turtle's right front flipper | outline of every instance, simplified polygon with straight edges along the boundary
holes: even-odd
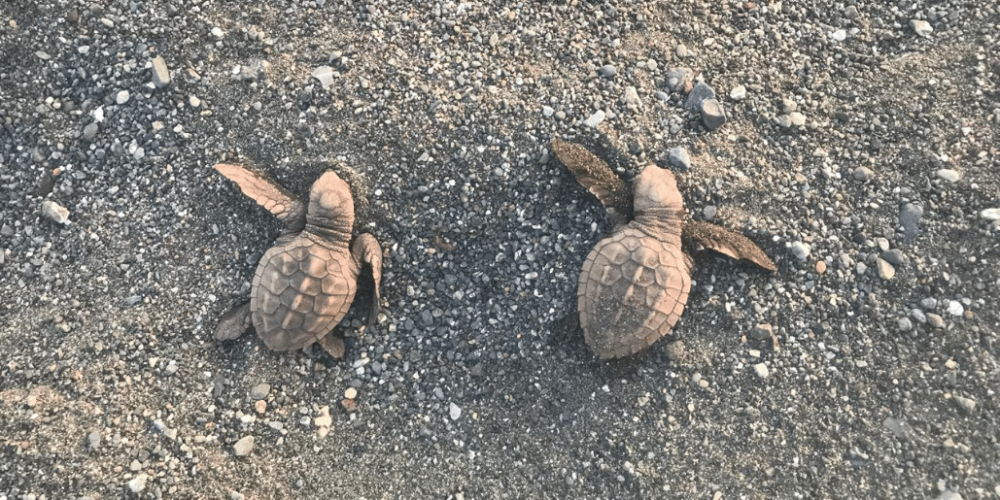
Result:
[[[240,337],[250,327],[251,321],[250,303],[247,302],[233,308],[224,314],[220,320],[216,328],[215,339],[220,340],[234,340]]]
[[[633,197],[630,187],[617,175],[610,168],[605,162],[588,151],[581,145],[564,141],[558,138],[552,138],[552,149],[556,156],[574,175],[579,183],[597,197],[602,204],[607,210],[615,226],[625,225],[632,213]]]
[[[253,172],[239,165],[227,164],[217,164],[214,168],[221,174],[237,184],[243,193],[272,213],[280,220],[289,232],[300,231],[305,226],[307,205],[289,191],[272,180],[259,173]]]

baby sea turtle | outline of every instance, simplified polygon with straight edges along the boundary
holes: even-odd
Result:
[[[625,357],[643,350],[668,333],[681,316],[689,296],[692,261],[682,247],[682,241],[708,248],[736,259],[747,259],[772,272],[776,267],[760,248],[744,236],[708,223],[685,219],[683,200],[672,172],[653,165],[647,166],[634,180],[631,188],[602,161],[581,146],[555,138],[551,144],[555,155],[574,175],[578,182],[598,198],[609,213],[615,226],[612,234],[596,244],[583,265],[578,288],[578,313],[586,342],[599,357],[605,359]]]
[[[351,244],[354,221],[354,203],[348,184],[332,171],[326,171],[312,184],[308,205],[274,181],[239,165],[219,164],[214,167],[222,175],[236,183],[246,195],[271,212],[283,223],[284,231],[271,248],[261,257],[253,279],[250,302],[237,307],[225,315],[217,327],[216,338],[226,340],[238,338],[249,326],[250,320],[267,347],[276,351],[300,349],[317,341],[335,359],[344,355],[344,338],[330,334],[346,314],[355,297],[357,277],[363,264],[371,266],[375,286],[373,302],[368,319],[368,327],[373,325],[379,309],[382,250],[372,234],[360,233]]]

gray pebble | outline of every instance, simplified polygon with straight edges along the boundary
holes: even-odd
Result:
[[[927,21],[923,20],[915,20],[910,20],[910,25],[914,32],[920,36],[929,36],[933,32],[933,28]]]
[[[617,73],[617,68],[613,65],[609,64],[603,66],[599,68],[599,72],[602,76],[607,77],[614,77]]]
[[[120,90],[116,95],[115,99],[116,103],[120,105],[124,104],[128,102],[130,98],[130,94],[128,90]]]
[[[689,170],[691,166],[690,158],[685,148],[681,147],[674,147],[669,150],[668,155],[668,162],[669,166],[683,170]]]
[[[96,122],[92,122],[86,126],[83,131],[83,138],[88,141],[93,141],[99,130],[99,126]]]
[[[701,109],[702,118],[704,123],[709,130],[715,130],[725,124],[727,120],[724,110],[718,101],[714,99],[707,99],[702,102]]]
[[[976,401],[972,399],[959,396],[954,396],[953,398],[960,408],[965,411],[970,413],[974,411],[976,406]]]
[[[923,324],[927,322],[927,318],[925,314],[920,308],[915,308],[910,311],[910,316],[919,323]]]
[[[311,74],[312,78],[313,78],[320,82],[324,90],[327,90],[334,83],[334,70],[329,66],[323,66],[316,68]]]
[[[910,203],[906,203],[901,208],[899,216],[899,223],[903,226],[905,235],[907,239],[912,238],[918,235],[920,231],[920,221],[923,214],[923,210],[920,206]]]
[[[703,216],[705,220],[712,220],[716,216],[717,212],[717,207],[709,205],[703,208],[702,213],[703,211]]]
[[[776,123],[783,128],[791,128],[791,122],[790,118],[786,113],[781,115],[776,118]]]
[[[692,73],[690,69],[686,68],[671,68],[666,75],[666,87],[672,92],[681,92],[685,93],[691,91],[691,85]]]
[[[594,113],[588,118],[584,121],[584,125],[585,125],[591,128],[595,128],[601,123],[602,123],[606,116],[603,110],[599,110]]]
[[[127,488],[134,493],[138,493],[143,491],[146,487],[148,479],[148,475],[144,473],[141,473],[131,480],[127,482]]]
[[[715,92],[711,87],[703,82],[698,82],[692,89],[685,102],[685,108],[692,112],[701,110],[702,104],[704,101],[715,98]]]
[[[865,182],[871,179],[873,175],[873,171],[868,167],[860,166],[855,169],[853,173],[854,178],[860,181]]]
[[[911,321],[907,316],[899,319],[897,324],[899,330],[904,332],[909,331],[913,328],[913,326]]]
[[[787,99],[782,99],[781,105],[782,103],[781,109],[783,114],[789,114],[797,110],[797,104],[794,100],[786,98]]]
[[[640,98],[637,92],[637,89],[633,86],[626,86],[624,93],[624,101],[626,102],[627,106],[633,109],[638,109],[642,107],[642,103]]]
[[[449,412],[451,420],[457,420],[461,417],[462,409],[456,404],[453,402],[449,404]]]
[[[952,183],[956,182],[960,180],[960,174],[956,171],[952,169],[940,169],[935,172],[937,177],[946,181]]]
[[[770,340],[773,336],[773,329],[772,325],[764,323],[766,324],[758,324],[751,330],[750,335],[753,338],[757,340]]]
[[[555,114],[555,110],[552,108],[548,106],[543,106],[542,109],[542,113],[545,118],[551,117]]]
[[[262,400],[266,398],[270,392],[271,386],[267,383],[261,383],[252,387],[250,391],[250,395],[253,400]]]
[[[152,61],[152,83],[158,88],[162,88],[166,86],[170,83],[170,73],[162,56],[156,56]]]
[[[102,437],[100,431],[93,431],[88,434],[88,445],[91,450],[95,451],[99,449],[101,442]]]
[[[657,91],[654,93],[654,97],[662,101],[666,101],[669,99],[669,95],[666,93],[662,91]]]
[[[797,241],[792,243],[788,246],[793,255],[799,260],[803,261],[807,259],[811,251],[810,245],[802,242]]]
[[[690,52],[687,48],[685,44],[678,44],[675,49],[675,54],[680,58],[684,58],[692,56]]]
[[[938,303],[937,299],[933,298],[923,298],[920,303],[922,308],[929,310],[933,310],[937,307]]]
[[[906,264],[907,259],[904,253],[899,249],[891,249],[883,252],[882,257],[884,259],[890,263],[895,266],[901,266]]]

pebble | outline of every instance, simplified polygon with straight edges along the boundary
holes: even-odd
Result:
[[[746,96],[747,90],[744,85],[738,85],[731,90],[730,94],[730,98],[734,100],[743,100]]]
[[[675,54],[680,58],[685,58],[691,56],[690,52],[687,48],[685,44],[678,44],[675,49]]]
[[[328,428],[332,426],[332,418],[329,412],[329,406],[322,406],[319,410],[318,415],[314,418],[313,422],[315,426],[321,428],[326,427]]]
[[[99,130],[99,126],[96,122],[92,122],[84,127],[83,134],[83,138],[88,141],[93,141],[97,134]]]
[[[152,61],[152,83],[158,88],[163,88],[170,84],[170,74],[166,64],[162,56],[156,56]]]
[[[881,257],[894,266],[901,266],[906,264],[907,259],[904,253],[899,249],[890,249],[884,251]]]
[[[942,328],[944,325],[944,321],[941,316],[934,313],[927,313],[925,314],[928,324],[935,328]]]
[[[266,398],[270,392],[271,386],[267,383],[261,383],[252,387],[250,391],[250,395],[253,400],[262,400]]]
[[[548,106],[543,106],[542,109],[542,113],[545,118],[551,117],[555,114],[555,110],[552,108]]]
[[[792,99],[786,98],[781,100],[781,107],[782,113],[787,114],[797,111],[797,103]]]
[[[788,114],[789,122],[791,126],[801,127],[805,125],[806,121],[806,117],[802,114],[797,112],[792,112]]]
[[[658,67],[658,63],[653,59],[650,59],[646,61],[646,67],[651,71],[655,71]]]
[[[705,220],[713,220],[717,213],[717,207],[709,205],[703,208],[702,213],[703,211],[703,216]]]
[[[949,301],[947,310],[950,315],[957,316],[962,316],[964,313],[964,308],[962,304],[958,301],[953,300]]]
[[[460,419],[462,412],[462,410],[456,403],[452,402],[449,405],[449,410],[450,418],[454,421]]]
[[[835,41],[840,42],[844,41],[847,37],[847,32],[843,29],[838,29],[830,34],[830,38]]]
[[[317,68],[311,73],[311,77],[319,81],[324,90],[327,90],[334,83],[334,70],[329,66],[324,65]]]
[[[925,298],[921,300],[921,307],[928,310],[932,310],[936,308],[938,304],[937,299],[933,298]]]
[[[910,203],[906,203],[900,208],[899,223],[904,227],[904,233],[907,239],[915,237],[920,232],[920,221],[923,214],[923,210],[920,206]]]
[[[951,183],[957,182],[960,178],[960,174],[956,171],[952,169],[940,169],[935,172],[937,177]]]
[[[93,431],[88,434],[88,444],[91,450],[95,450],[99,449],[101,441],[101,433],[98,431]]]
[[[635,109],[638,109],[642,107],[642,103],[640,98],[637,92],[637,89],[633,86],[626,86],[624,93],[624,99],[628,107]]]
[[[691,168],[691,163],[689,155],[685,148],[679,146],[670,149],[668,152],[668,165],[672,167],[686,171]]]
[[[962,496],[959,492],[948,489],[944,490],[935,500],[963,500]]]
[[[200,99],[196,96],[194,95],[190,95],[188,100],[189,104],[192,108],[196,108],[200,107],[201,103]]]
[[[258,414],[262,414],[266,413],[267,409],[267,405],[266,401],[262,400],[258,400],[254,402],[254,409]]]
[[[975,409],[976,405],[976,401],[972,399],[959,396],[954,396],[953,398],[960,408],[967,412],[972,413]]]
[[[686,68],[671,68],[666,75],[666,87],[672,92],[681,92],[686,93],[692,91],[692,73],[690,69]]]
[[[896,272],[894,267],[886,261],[881,258],[876,258],[876,265],[878,276],[882,279],[887,281],[893,279]]]
[[[66,225],[69,221],[69,211],[67,209],[56,202],[49,200],[42,201],[41,209],[42,215],[56,223]]]
[[[989,208],[981,211],[980,214],[981,218],[987,220],[996,221],[1000,221],[1000,208]]]
[[[910,20],[910,25],[914,32],[920,36],[929,36],[933,32],[933,28],[927,21],[923,20],[915,20]]]
[[[613,65],[609,64],[603,66],[599,68],[599,72],[602,76],[607,77],[614,77],[617,73],[617,68]]]
[[[233,446],[235,455],[239,457],[245,456],[249,455],[252,451],[254,446],[254,436],[245,436],[236,442]]]
[[[766,323],[762,324],[758,324],[751,330],[750,335],[753,338],[757,340],[770,340],[773,336],[773,328],[771,324]]]
[[[758,363],[753,365],[754,371],[758,377],[762,379],[766,379],[769,375],[769,369],[765,363]]]
[[[127,482],[127,486],[131,492],[136,493],[142,492],[146,487],[147,482],[149,477],[146,473],[141,473],[131,480]]]
[[[811,247],[807,244],[802,242],[797,241],[788,245],[788,247],[793,254],[798,260],[803,261],[807,259],[811,251]]]
[[[120,90],[116,95],[115,99],[116,103],[120,105],[124,104],[128,102],[130,98],[130,94],[128,90]]]
[[[913,328],[913,326],[911,321],[907,316],[899,319],[897,323],[899,330],[904,332],[909,331]]]
[[[715,98],[715,92],[711,87],[703,82],[699,82],[692,88],[685,102],[685,108],[690,111],[700,111],[702,107],[702,103],[707,100]]]
[[[344,397],[348,399],[354,399],[357,397],[358,393],[357,389],[353,387],[350,387],[346,389],[344,393]]]
[[[601,123],[602,123],[606,116],[603,110],[599,110],[594,113],[588,118],[584,121],[584,125],[585,125],[591,128],[595,128]]]
[[[824,274],[827,268],[827,265],[825,261],[821,260],[816,262],[816,272],[819,274]]]
[[[666,93],[662,91],[657,91],[654,93],[654,97],[662,101],[666,101],[669,99],[669,95]]]
[[[213,27],[211,31],[212,35],[218,38],[220,38],[224,37],[224,33],[222,29],[218,27]]]
[[[717,129],[726,123],[727,119],[724,110],[718,101],[714,99],[707,99],[702,102],[701,109],[702,118],[705,125],[710,131],[716,130]]]
[[[855,169],[853,173],[853,177],[857,180],[864,182],[870,180],[873,176],[873,172],[869,167],[860,166]]]

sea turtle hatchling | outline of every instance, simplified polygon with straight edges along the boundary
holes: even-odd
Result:
[[[354,203],[348,184],[331,170],[325,172],[313,183],[307,204],[272,180],[238,165],[220,164],[214,167],[221,174],[237,184],[246,195],[271,212],[283,223],[284,231],[271,248],[261,257],[253,279],[250,302],[236,307],[222,318],[216,330],[216,339],[227,340],[238,338],[249,326],[250,320],[267,347],[278,352],[299,349],[317,341],[335,359],[344,355],[344,338],[330,333],[346,314],[355,297],[357,277],[363,264],[371,266],[375,286],[373,302],[368,319],[368,327],[372,326],[378,313],[382,254],[380,245],[370,233],[360,233],[351,244],[354,221]]]
[[[668,333],[682,314],[690,293],[692,260],[682,247],[682,240],[708,248],[737,259],[747,259],[772,272],[776,267],[757,245],[743,236],[715,225],[697,221],[685,221],[685,208],[673,173],[654,165],[646,166],[634,180],[631,188],[602,161],[581,146],[555,138],[551,144],[555,155],[574,175],[578,182],[598,198],[608,211],[615,226],[611,235],[597,243],[583,264],[578,287],[578,312],[586,343],[602,359],[626,357],[643,350]]]

